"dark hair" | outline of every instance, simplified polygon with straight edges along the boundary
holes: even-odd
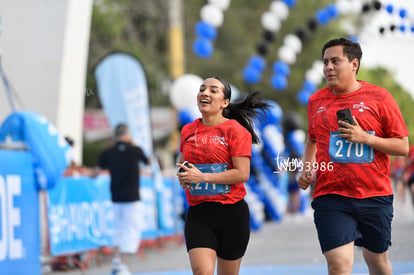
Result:
[[[262,118],[265,114],[265,110],[271,107],[270,105],[261,98],[259,92],[253,92],[248,95],[243,101],[231,103],[223,110],[223,116],[230,119],[234,119],[239,122],[242,126],[248,130],[252,136],[252,143],[255,144],[261,143],[257,135],[254,130],[254,118]],[[229,83],[225,80],[219,77],[210,77],[218,80],[223,84],[224,88],[223,91],[224,95],[224,99],[231,99],[231,87]]]
[[[358,73],[362,56],[362,51],[359,43],[351,41],[351,40],[344,38],[337,38],[329,41],[323,46],[322,51],[322,59],[326,49],[331,47],[340,45],[343,46],[343,51],[345,55],[346,55],[349,61],[352,61],[356,57],[358,61],[358,65],[357,72]]]
[[[123,123],[119,123],[115,128],[114,134],[116,138],[122,137],[122,136],[126,134],[128,130],[128,126],[127,125]]]

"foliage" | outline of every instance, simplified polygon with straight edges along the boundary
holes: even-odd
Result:
[[[108,146],[107,141],[98,141],[96,142],[92,142],[88,143],[83,146],[83,157],[82,164],[87,167],[94,167],[96,166],[98,162],[99,154]]]

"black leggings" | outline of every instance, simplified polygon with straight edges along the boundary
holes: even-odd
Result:
[[[245,255],[250,235],[250,215],[248,205],[244,200],[241,200],[234,204],[222,204],[218,202],[205,202],[195,206],[191,206],[188,210],[185,225],[185,235],[187,251],[192,249],[201,247],[210,248],[216,251],[218,257],[227,260],[235,260]]]

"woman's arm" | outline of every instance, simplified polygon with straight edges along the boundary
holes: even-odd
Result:
[[[192,164],[190,162],[190,168],[186,167],[180,163],[176,165],[182,168],[186,171],[178,174],[180,182],[185,182],[196,183],[205,182],[219,184],[232,184],[236,183],[245,182],[249,179],[250,171],[250,158],[247,156],[243,156],[241,157],[233,157],[232,162],[233,168],[226,171],[215,173],[203,173]],[[180,162],[184,159],[180,158]]]

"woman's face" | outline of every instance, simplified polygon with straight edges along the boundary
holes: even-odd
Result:
[[[224,99],[224,86],[219,80],[212,78],[207,78],[200,87],[199,92],[197,96],[197,104],[199,109],[202,114],[208,114],[222,113],[223,109],[227,107],[229,103],[229,99]]]

